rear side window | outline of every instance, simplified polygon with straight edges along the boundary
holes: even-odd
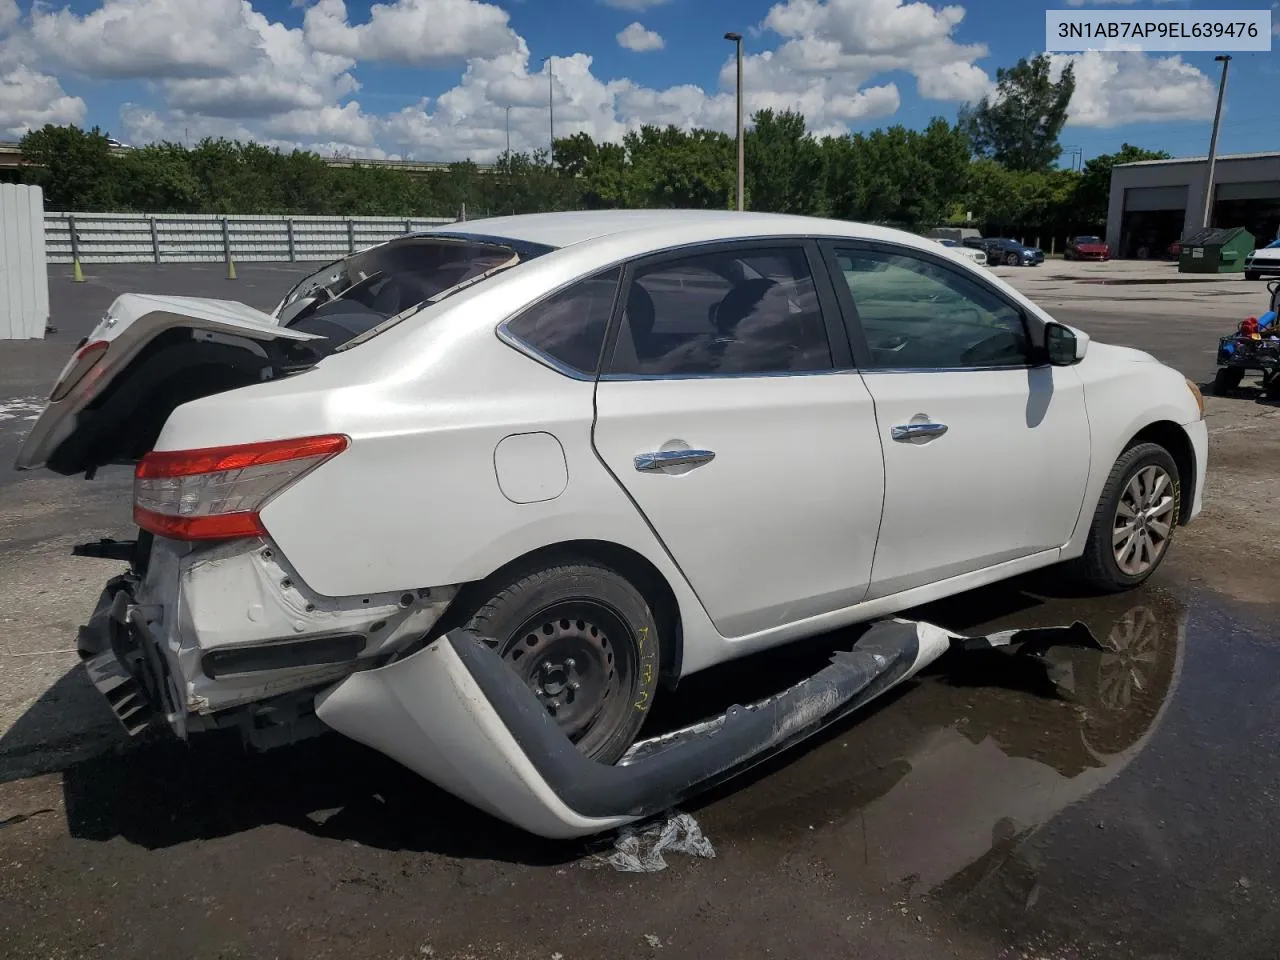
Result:
[[[577,373],[594,377],[596,373],[621,274],[621,268],[614,268],[604,273],[582,280],[542,301],[506,323],[504,328],[507,335],[535,353]]]
[[[709,252],[636,268],[626,296],[623,319],[608,372],[623,376],[732,376],[813,372],[832,369],[832,355],[808,259],[799,246]]]

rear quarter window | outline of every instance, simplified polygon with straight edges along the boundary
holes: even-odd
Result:
[[[532,306],[503,325],[505,335],[527,351],[557,367],[582,376],[592,376],[596,374],[621,275],[621,268],[614,268],[575,283]]]

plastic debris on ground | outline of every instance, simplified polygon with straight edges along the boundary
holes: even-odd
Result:
[[[691,815],[676,812],[663,819],[638,827],[622,827],[614,843],[614,852],[603,859],[620,872],[647,873],[663,871],[668,865],[664,857],[664,852],[677,852],[700,858],[714,858],[716,854],[712,843],[703,834],[696,820]]]

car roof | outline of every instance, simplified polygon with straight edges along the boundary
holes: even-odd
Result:
[[[709,232],[725,240],[763,236],[830,236],[887,240],[928,249],[929,241],[904,231],[855,222],[782,214],[709,210],[654,209],[650,210],[608,210],[541,213],[477,219],[443,225],[425,232],[507,239],[560,248],[603,238],[631,234],[638,239],[652,239],[655,249],[705,240]]]

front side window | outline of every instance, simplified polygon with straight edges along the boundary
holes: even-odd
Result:
[[[868,342],[873,368],[938,369],[1027,365],[1030,361],[1029,341],[1021,312],[975,281],[937,262],[913,255],[873,249],[835,249],[836,264],[848,286],[863,332]]]
[[[623,317],[609,372],[621,376],[675,376],[756,375],[825,371],[832,368],[832,354],[807,257],[801,247],[777,247],[709,252],[638,267],[626,295]]]
[[[595,376],[621,273],[621,268],[615,268],[578,282],[534,305],[504,325],[507,334],[532,350],[580,374]]]

